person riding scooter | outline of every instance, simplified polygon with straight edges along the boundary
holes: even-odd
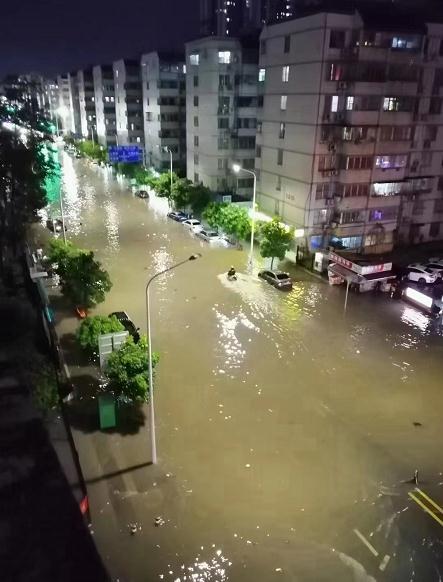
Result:
[[[232,265],[227,273],[227,276],[228,280],[234,281],[237,280],[236,271],[234,267]]]

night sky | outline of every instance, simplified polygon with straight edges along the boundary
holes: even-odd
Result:
[[[7,0],[1,11],[0,46],[0,78],[9,73],[40,72],[47,75],[53,75],[97,64],[105,64],[122,57],[135,57],[142,52],[159,49],[167,50],[182,49],[184,42],[198,36],[199,18],[199,0]]]

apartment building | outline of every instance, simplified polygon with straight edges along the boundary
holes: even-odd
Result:
[[[187,177],[197,183],[201,182],[215,192],[222,193],[238,192],[241,196],[248,197],[252,195],[252,179],[246,175],[237,176],[231,172],[232,162],[238,162],[245,168],[254,169],[258,97],[258,63],[257,38],[236,39],[223,37],[208,37],[186,44],[186,93]]]
[[[152,52],[141,56],[141,68],[143,95],[144,140],[147,164],[161,171],[170,167],[170,152],[172,153],[173,165],[175,169],[186,170],[186,98],[185,59],[183,55]]]
[[[406,244],[443,238],[443,127],[442,118],[443,80],[443,25],[423,21],[419,14],[404,14],[388,5],[374,9],[361,5],[356,9],[316,13],[266,27],[261,34],[259,75],[264,107],[260,109],[257,133],[256,167],[258,175],[258,201],[264,210],[297,227],[300,236],[299,245],[314,250],[331,244],[370,253],[390,250],[394,244]]]
[[[51,118],[55,119],[55,112],[59,105],[59,96],[57,80],[48,78],[43,80],[43,93],[44,105],[50,113]]]
[[[93,76],[96,116],[97,139],[99,144],[105,147],[115,145],[117,141],[115,99],[114,74],[112,65],[98,65],[93,67]]]
[[[84,138],[96,141],[97,137],[95,99],[93,75],[92,68],[77,71],[77,79],[80,115],[80,119],[81,133]]]
[[[143,144],[144,135],[143,124],[143,113],[141,73],[139,61],[121,59],[113,63],[117,133],[117,143],[120,145],[137,144]]]
[[[70,96],[70,104],[71,132],[74,137],[78,138],[82,137],[81,124],[80,111],[79,92],[78,87],[77,72],[69,72],[68,75],[69,88]]]
[[[71,133],[72,124],[71,113],[70,87],[68,74],[57,76],[58,94],[58,103],[56,113],[58,117],[60,130],[65,134]]]

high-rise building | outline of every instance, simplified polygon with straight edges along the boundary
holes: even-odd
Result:
[[[74,137],[78,138],[82,137],[80,110],[79,94],[77,74],[76,72],[68,73],[70,96],[70,105],[71,121],[72,125],[71,128],[71,132]]]
[[[69,78],[67,74],[57,76],[58,94],[58,105],[55,113],[56,113],[60,129],[64,134],[71,133],[72,123],[71,115]]]
[[[120,145],[143,143],[144,134],[143,127],[143,113],[142,92],[140,62],[133,60],[121,59],[113,63],[117,133],[117,143]]]
[[[77,81],[79,102],[81,131],[82,137],[94,141],[97,139],[96,116],[94,85],[92,68],[81,70],[77,71]]]
[[[370,253],[390,250],[394,244],[419,242],[443,238],[443,170],[442,166],[443,136],[443,25],[426,21],[416,12],[411,15],[387,4],[381,9],[362,4],[356,9],[315,13],[264,28],[261,36],[259,77],[264,100],[258,116],[256,169],[258,174],[258,202],[264,210],[295,226],[300,236],[298,243],[311,251],[331,244]]]
[[[152,52],[141,56],[141,68],[143,91],[144,140],[147,164],[161,171],[169,168],[171,151],[174,168],[184,170],[186,166],[186,99],[185,60],[184,55]]]
[[[115,145],[117,140],[114,77],[113,69],[112,65],[98,65],[93,67],[94,94],[95,98],[96,116],[97,138],[99,143],[104,146]]]
[[[206,37],[186,45],[187,162],[187,176],[196,183],[201,182],[212,190],[219,193],[231,193],[236,191],[245,197],[252,196],[252,180],[246,176],[237,177],[230,169],[235,160],[246,168],[254,168],[258,97],[257,92],[258,58],[257,39],[238,39],[222,37]]]

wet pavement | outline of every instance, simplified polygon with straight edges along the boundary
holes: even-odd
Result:
[[[344,291],[297,269],[294,288],[290,293],[279,292],[246,271],[246,253],[230,248],[212,248],[167,218],[164,200],[138,200],[106,171],[63,154],[65,211],[70,241],[94,250],[109,272],[114,286],[97,313],[126,310],[137,325],[146,330],[145,286],[150,275],[199,251],[204,256],[157,280],[151,291],[153,346],[162,356],[155,380],[159,465],[151,466],[147,409],[140,410],[141,422],[131,429],[104,433],[77,417],[75,437],[88,483],[95,541],[114,580],[140,582],[163,579],[177,581],[370,581],[374,580],[431,582],[442,579],[443,473],[441,447],[443,432],[443,339],[440,324],[404,303],[373,295],[350,295],[347,313],[343,313]],[[66,341],[75,329],[76,320],[68,312],[57,328]],[[228,282],[224,274],[232,263],[241,274],[236,282]],[[74,379],[88,372],[71,360],[70,369]],[[165,523],[156,526],[155,518],[161,516]],[[418,489],[411,478],[418,472]],[[129,524],[137,525],[132,536]]]

